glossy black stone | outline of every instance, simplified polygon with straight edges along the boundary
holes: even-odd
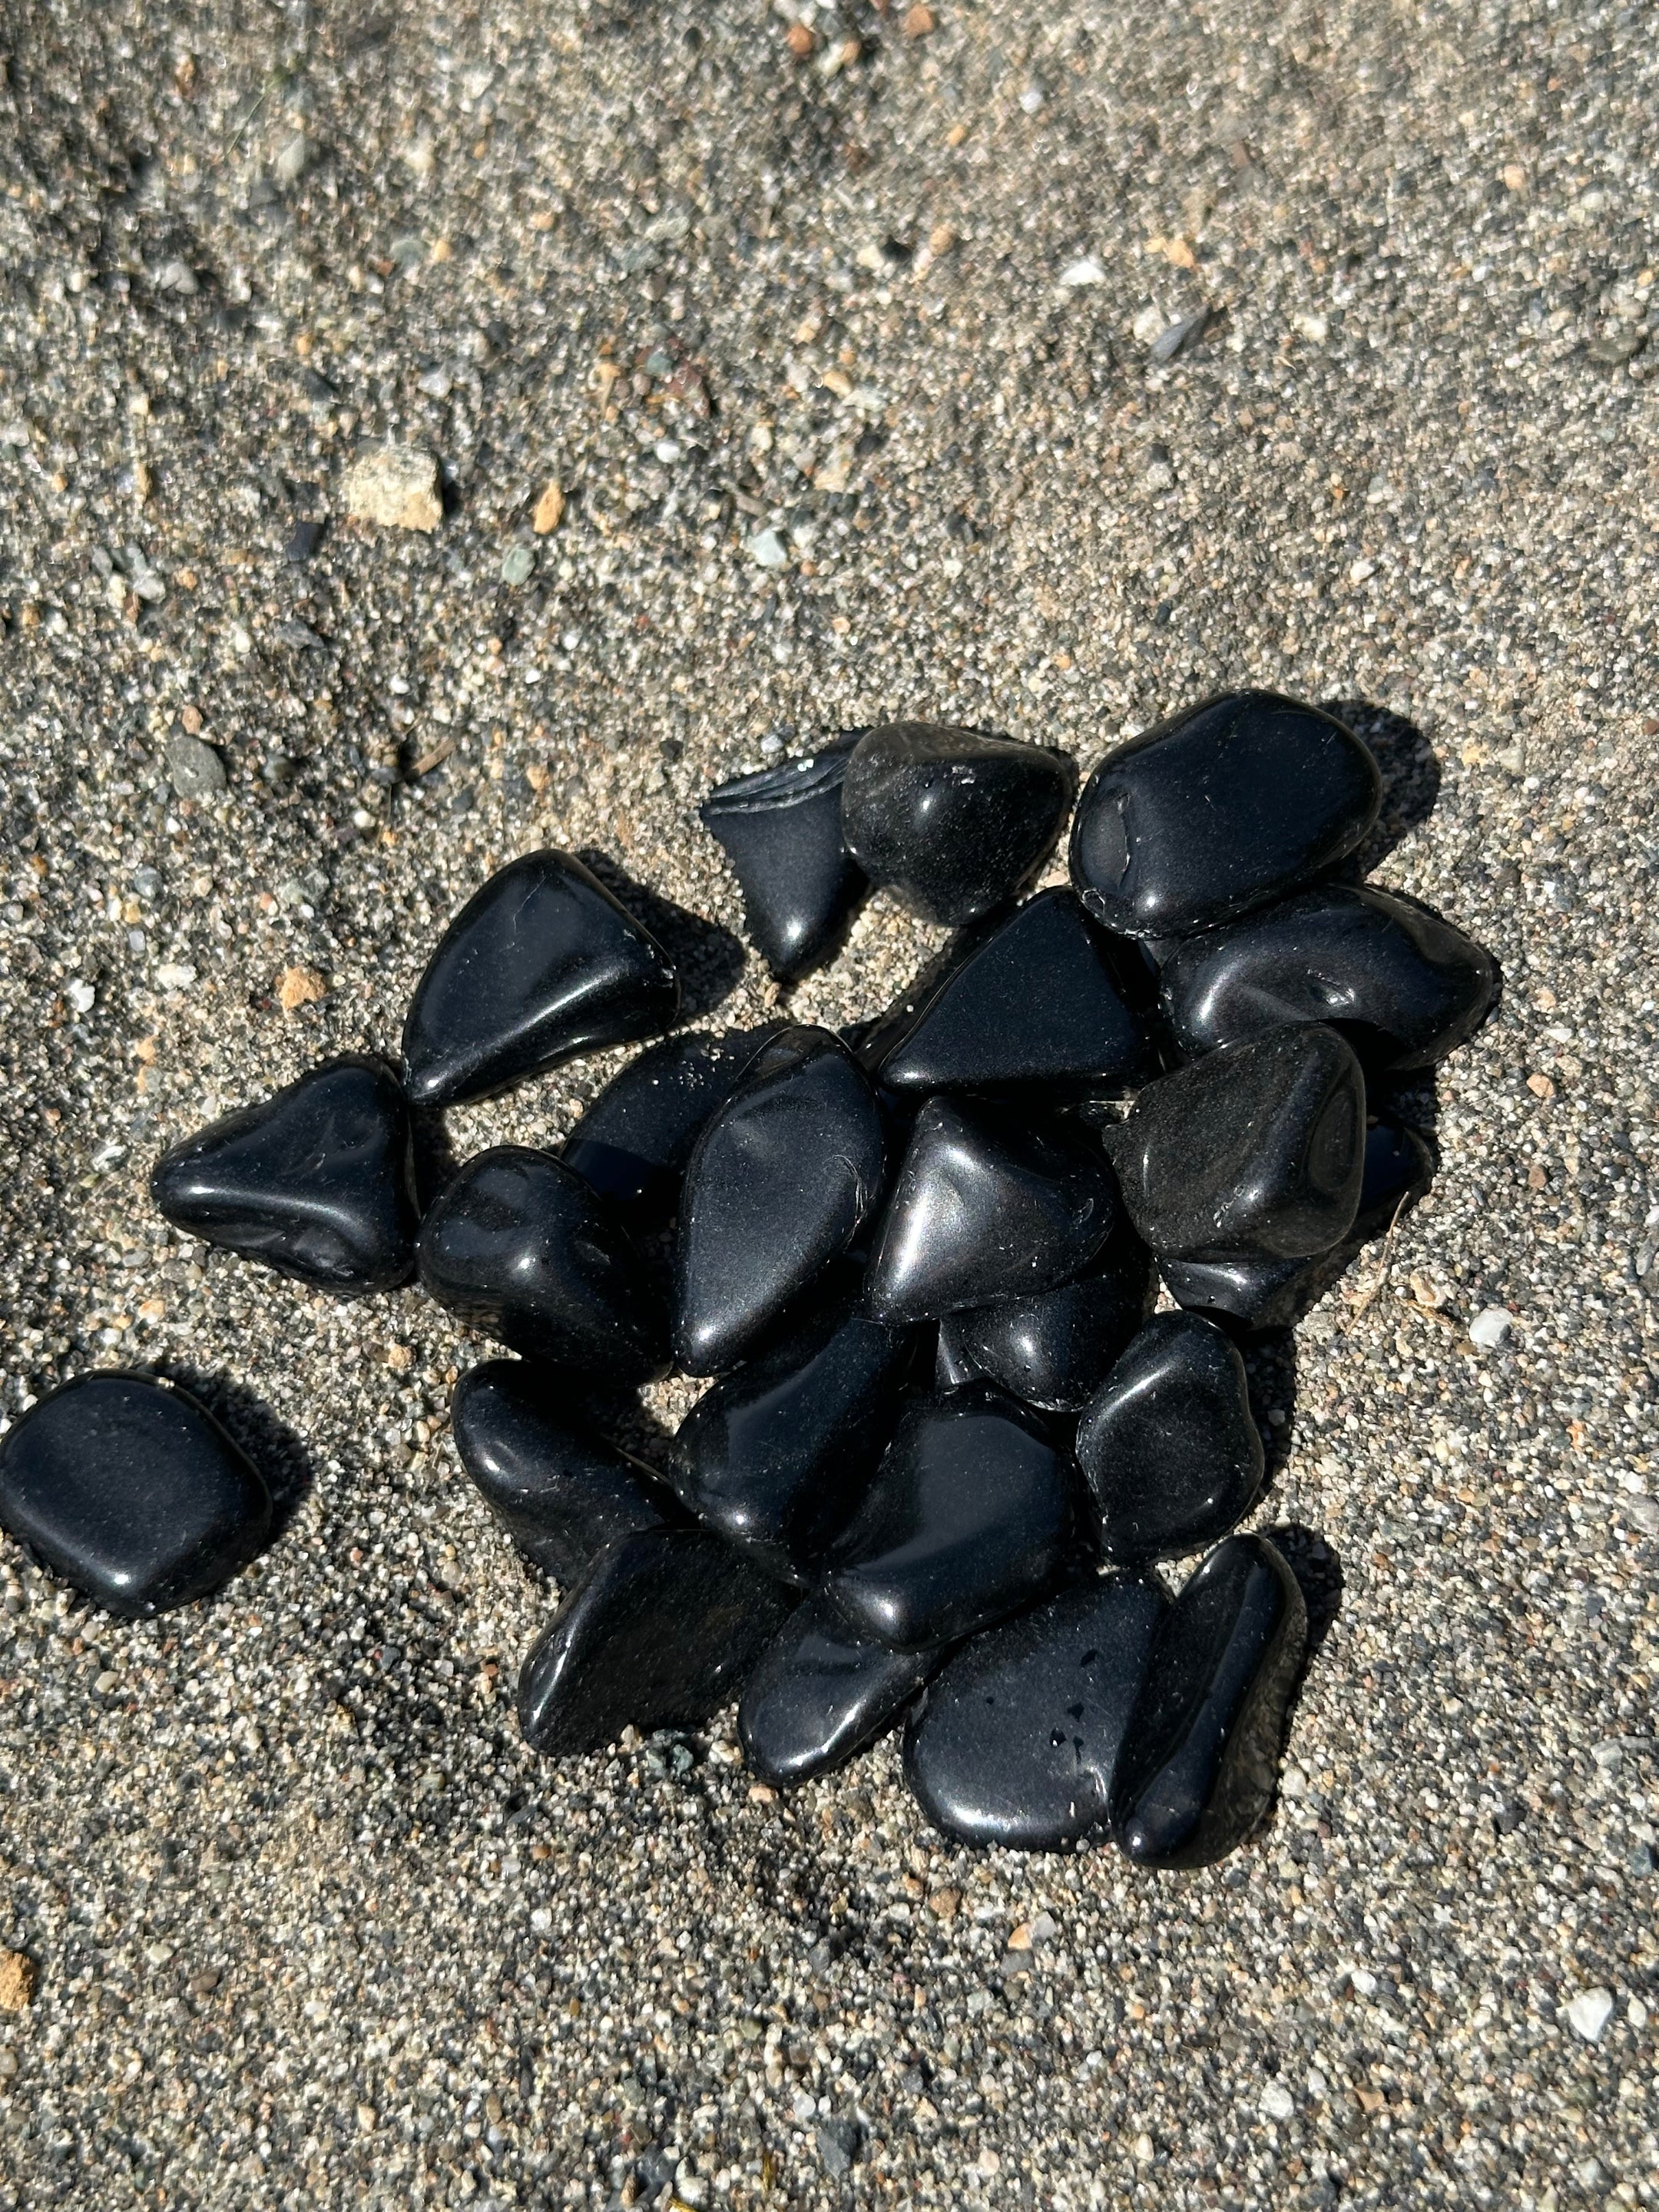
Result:
[[[738,1710],[739,1733],[748,1765],[762,1780],[780,1787],[796,1784],[836,1770],[884,1732],[923,1687],[944,1656],[943,1651],[902,1652],[851,1635],[830,1602],[820,1594],[801,1602],[761,1656],[744,1686]]]
[[[700,818],[726,851],[743,893],[748,932],[775,976],[793,981],[820,963],[835,951],[868,885],[865,876],[846,851],[842,835],[841,798],[848,760],[858,738],[854,733],[825,746],[810,757],[787,761],[716,787],[700,808]]]
[[[897,1423],[903,1389],[915,1359],[915,1331],[879,1325],[843,1299],[717,1382],[694,1407],[678,1431],[672,1459],[674,1486],[683,1503],[702,1521],[786,1579],[805,1582],[823,1548],[858,1504]]]
[[[997,1383],[1025,1403],[1052,1411],[1078,1410],[1086,1401],[1145,1320],[1156,1291],[1151,1255],[1122,1223],[1086,1274],[1045,1292],[951,1314],[939,1325],[940,1356],[955,1381],[975,1375]]]
[[[880,1199],[885,1171],[882,1117],[870,1085],[846,1047],[827,1030],[798,1025],[781,1032],[758,1055],[741,1084],[702,1132],[685,1175],[677,1254],[674,1344],[677,1364],[693,1375],[716,1375],[736,1364],[769,1331],[846,1249]]]
[[[912,1402],[857,1512],[826,1554],[823,1592],[856,1636],[915,1651],[971,1634],[1052,1586],[1077,1553],[1073,1474],[1036,1416],[986,1385]]]
[[[215,1589],[263,1549],[271,1530],[272,1503],[263,1477],[210,1413],[185,1390],[123,1372],[100,1372],[71,1381],[22,1413],[0,1446],[0,1525],[33,1550],[52,1571],[112,1613],[131,1618],[149,1618]]]
[[[266,1102],[228,1114],[173,1148],[158,1163],[151,1176],[151,1196],[164,1218],[196,1237],[264,1262],[284,1275],[349,1296],[386,1289],[407,1279],[413,1268],[417,1223],[409,1113],[401,1087],[386,1063],[366,1056],[345,1056],[316,1067]]]
[[[880,1062],[878,1080],[893,1090],[918,1091],[962,1088],[988,1091],[1040,1084],[1049,1097],[1073,1091],[1115,1096],[1135,1087],[1157,1066],[1144,1025],[1125,1002],[1108,946],[1072,892],[1058,887],[1042,892],[1018,910],[946,975],[923,1004],[912,1026]]]
[[[698,1725],[736,1695],[750,1667],[785,1620],[793,1601],[790,1593],[719,1538],[703,1530],[661,1528],[621,1536],[605,1547],[564,1600],[522,1667],[517,1695],[520,1728],[527,1744],[544,1753],[567,1753],[601,1749],[630,1724],[641,1729]]]
[[[928,1100],[918,1113],[878,1236],[865,1290],[867,1310],[880,1319],[896,1321],[937,1317],[952,1310],[1041,1292],[1082,1270],[1105,1243],[1117,1217],[1114,1176],[1104,1155],[1085,1133],[1052,1119],[1043,1122],[939,1096]]]
[[[606,1382],[633,1385],[658,1377],[667,1367],[667,1321],[659,1297],[626,1232],[587,1183],[562,1161],[531,1147],[495,1147],[468,1159],[442,1191],[423,1222],[418,1249],[421,1281],[428,1294],[469,1324],[514,1350]]]
[[[1184,1869],[1212,1863],[1237,1846],[1255,1828],[1271,1802],[1289,1703],[1306,1649],[1306,1612],[1297,1582],[1273,1544],[1259,1535],[1230,1536],[1207,1557],[1164,1617],[1120,1755],[1112,1794],[1112,1829],[1130,1857],[1151,1868]]]
[[[524,855],[496,871],[453,918],[427,966],[409,1010],[403,1038],[405,1083],[416,1105],[439,1108],[485,1097],[582,1053],[653,1035],[669,1025],[678,1009],[679,990],[674,969],[658,942],[578,860],[566,854],[545,850]]]
[[[1041,747],[939,724],[894,723],[872,729],[859,739],[848,763],[842,793],[842,827],[848,849],[872,882],[894,889],[916,912],[930,921],[956,926],[988,914],[1015,896],[1049,854],[1077,788],[1075,765],[1067,756]]]
[[[1283,1029],[1250,1043],[1225,1047],[1144,1087],[1121,1127],[1106,1137],[1118,1170],[1124,1206],[1139,1234],[1162,1261],[1246,1252],[1280,1260],[1304,1258],[1340,1243],[1352,1227],[1362,1185],[1365,1125],[1365,1088],[1358,1061],[1345,1039],[1328,1026]]]
[[[452,1397],[452,1428],[461,1463],[513,1540],[529,1559],[562,1584],[578,1578],[605,1545],[616,1538],[679,1520],[672,1501],[639,1461],[591,1432],[574,1413],[570,1378],[522,1361],[495,1360],[474,1367],[461,1377]]]
[[[1237,1349],[1217,1325],[1200,1316],[1182,1312],[1155,1315],[1135,1336],[1082,1415],[1076,1437],[1076,1455],[1093,1500],[1102,1553],[1116,1565],[1136,1565],[1205,1548],[1236,1526],[1259,1494],[1264,1471],[1263,1447],[1251,1413],[1244,1364]]]
[[[766,1039],[761,1033],[717,1035],[695,1031],[665,1039],[640,1052],[592,1100],[562,1146],[561,1158],[632,1224],[653,1225],[670,1217],[677,1206],[683,1173],[701,1130],[736,1088]]]
[[[928,1819],[944,1833],[967,1843],[1032,1850],[1057,1849],[1104,1825],[1121,1746],[1144,1680],[1166,1600],[1154,1580],[1090,1577],[972,1639],[950,1659],[906,1730],[905,1778]]]
[[[1203,1053],[1291,1024],[1313,1022],[1339,1025],[1370,1071],[1395,1073],[1425,1069],[1464,1042],[1481,1022],[1497,991],[1498,965],[1486,951],[1428,908],[1373,886],[1328,885],[1301,895],[1226,927],[1185,941],[1162,967],[1160,1001],[1176,1042],[1186,1053]]]
[[[1322,710],[1255,690],[1213,698],[1166,720],[1111,752],[1091,775],[1079,804],[1071,840],[1071,877],[1090,911],[1115,933],[1137,938],[1178,937],[1215,926],[1299,888],[1357,847],[1377,816],[1382,787],[1376,763],[1361,739]]]

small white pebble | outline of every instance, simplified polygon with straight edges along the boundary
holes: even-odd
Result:
[[[1294,2114],[1294,2100],[1289,2090],[1278,2080],[1271,2080],[1264,2085],[1261,2094],[1260,2106],[1264,2116],[1277,2122],[1288,2121]]]
[[[1567,2021],[1579,2035],[1590,2043],[1598,2042],[1613,2012],[1615,2001],[1612,1992],[1604,1987],[1596,1986],[1583,1991],[1570,2002],[1565,2008]]]
[[[77,981],[68,984],[66,995],[72,1010],[78,1014],[84,1014],[91,1011],[95,1002],[96,992],[93,986],[82,981]]]
[[[1484,1309],[1470,1323],[1469,1336],[1472,1342],[1484,1349],[1496,1349],[1506,1340],[1512,1326],[1512,1317],[1504,1307],[1494,1305]]]
[[[789,556],[782,537],[775,528],[767,528],[755,534],[748,542],[748,550],[757,565],[766,570],[777,570],[787,566]]]

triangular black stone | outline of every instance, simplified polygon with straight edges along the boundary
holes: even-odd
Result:
[[[793,981],[832,954],[869,884],[842,842],[841,797],[847,762],[858,737],[848,734],[805,758],[791,759],[719,786],[704,799],[699,817],[726,852],[743,892],[748,931],[775,976]]]

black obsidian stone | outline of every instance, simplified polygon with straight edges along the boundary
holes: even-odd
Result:
[[[678,1009],[679,988],[674,969],[658,942],[577,859],[546,849],[522,856],[495,873],[454,916],[429,962],[408,1012],[403,1042],[405,1080],[411,1100],[421,1108],[446,1106],[486,1097],[579,1054],[653,1035],[669,1025]]]
[[[694,1150],[683,1188],[677,1256],[674,1346],[678,1364],[693,1375],[718,1375],[744,1356],[846,1249],[882,1196],[885,1147],[882,1117],[870,1085],[845,1046],[827,1030],[795,1025],[767,1044],[739,1085],[705,1127]]]
[[[1212,1322],[1185,1312],[1154,1315],[1130,1344],[1082,1415],[1076,1438],[1076,1455],[1094,1501],[1102,1551],[1109,1561],[1135,1565],[1204,1548],[1228,1533],[1255,1503],[1264,1474],[1264,1450],[1251,1413],[1244,1365],[1237,1348]]]
[[[261,1550],[270,1535],[273,1505],[263,1477],[216,1421],[187,1391],[130,1373],[102,1372],[82,1377],[58,1389],[21,1415],[0,1447],[0,1525],[33,1550],[52,1571],[111,1612],[129,1618],[149,1618],[217,1588]]]
[[[1052,1411],[1076,1410],[1084,1405],[1145,1320],[1156,1291],[1151,1255],[1127,1226],[1121,1224],[1086,1274],[1045,1292],[948,1315],[939,1326],[940,1356],[954,1382],[975,1375],[997,1383],[1025,1403]]]
[[[850,1516],[874,1472],[899,1417],[902,1389],[915,1360],[915,1332],[872,1322],[842,1299],[716,1383],[696,1405],[679,1428],[672,1456],[673,1479],[679,1498],[704,1523],[746,1549],[770,1571],[791,1581],[805,1582],[822,1549]]]
[[[801,1602],[763,1654],[742,1690],[738,1712],[739,1733],[748,1765],[764,1781],[780,1786],[797,1784],[836,1770],[884,1732],[922,1688],[945,1655],[941,1651],[902,1652],[854,1637],[821,1594]]]
[[[1066,754],[948,726],[896,722],[872,729],[860,738],[848,763],[842,792],[842,831],[851,855],[873,883],[892,888],[926,920],[954,927],[986,915],[1012,899],[1043,863],[1062,827],[1076,787],[1076,766]]]
[[[1203,1053],[1292,1023],[1325,1023],[1341,1027],[1367,1068],[1374,1072],[1416,1072],[1443,1057],[1473,1034],[1492,1003],[1498,984],[1498,964],[1486,951],[1443,918],[1412,900],[1370,886],[1328,885],[1308,891],[1237,923],[1185,941],[1163,965],[1160,1000],[1175,1038],[1185,1053]]]
[[[428,1294],[472,1327],[523,1354],[609,1382],[634,1386],[662,1375],[667,1365],[667,1325],[659,1298],[627,1233],[586,1182],[562,1161],[532,1148],[512,1146],[492,1148],[465,1161],[426,1215],[419,1242],[419,1276]]]
[[[540,1371],[526,1361],[495,1360],[473,1367],[457,1383],[452,1401],[452,1427],[461,1463],[516,1546],[561,1584],[576,1579],[608,1541],[679,1518],[671,1499],[641,1462],[589,1431],[572,1413],[569,1378]]]
[[[632,1224],[652,1226],[668,1219],[677,1205],[683,1174],[700,1131],[737,1086],[766,1039],[754,1033],[722,1036],[697,1032],[666,1038],[638,1054],[592,1101],[562,1146],[561,1158]]]
[[[1155,1580],[1091,1577],[978,1636],[951,1656],[908,1727],[903,1756],[907,1781],[930,1821],[944,1833],[969,1844],[1041,1850],[1062,1847],[1105,1824],[1121,1744],[1142,1685],[1167,1600]]]
[[[1157,1067],[1144,1026],[1125,1002],[1109,947],[1070,890],[1051,888],[1021,907],[945,976],[921,1008],[915,1022],[879,1064],[878,1080],[894,1090],[916,1091],[960,1089],[991,1091],[1041,1084],[1050,1096],[1066,1091],[1116,1094],[1133,1088]]]
[[[1352,1229],[1361,1190],[1365,1132],[1365,1084],[1351,1046],[1332,1028],[1311,1026],[1276,1030],[1254,1042],[1225,1047],[1142,1088],[1123,1124],[1107,1137],[1118,1172],[1124,1205],[1139,1233],[1160,1260],[1197,1258],[1243,1251],[1282,1260],[1304,1258],[1340,1243]]]
[[[911,1403],[857,1512],[825,1555],[823,1591],[854,1633],[905,1650],[921,1650],[974,1632],[1054,1584],[1077,1553],[1073,1476],[1037,1416],[986,1385]]]
[[[1359,738],[1323,711],[1266,691],[1249,690],[1212,699],[1166,720],[1109,753],[1089,780],[1079,805],[1071,842],[1071,878],[1091,914],[1120,935],[1147,939],[1177,937],[1215,926],[1301,887],[1358,846],[1377,816],[1382,788],[1376,762]]]
[[[1043,1122],[939,1096],[927,1101],[917,1115],[878,1237],[866,1282],[866,1307],[879,1319],[896,1321],[938,1317],[952,1310],[1042,1292],[1080,1271],[1105,1243],[1117,1217],[1114,1176],[1105,1157],[1084,1132],[1052,1119]]]
[[[396,1077],[385,1061],[350,1054],[318,1066],[266,1102],[225,1115],[166,1152],[151,1175],[151,1195],[162,1216],[190,1234],[257,1260],[285,1275],[349,1296],[383,1290],[404,1281],[412,1272],[417,1222],[408,1108]]]
[[[630,1724],[642,1730],[700,1724],[736,1694],[749,1670],[789,1613],[792,1594],[719,1538],[702,1529],[658,1528],[621,1536],[607,1545],[564,1600],[522,1667],[517,1694],[522,1735],[534,1750],[556,1754],[601,1749]]]
[[[1154,1868],[1184,1869],[1212,1863],[1242,1842],[1261,1820],[1272,1797],[1288,1706],[1306,1649],[1306,1609],[1295,1577],[1273,1545],[1260,1535],[1230,1536],[1202,1563],[1164,1617],[1120,1756],[1112,1792],[1112,1827],[1130,1857]]]
[[[842,842],[841,809],[842,781],[857,735],[848,735],[803,758],[792,759],[717,787],[702,805],[699,817],[726,852],[743,892],[748,931],[775,976],[792,981],[819,964],[835,951],[868,884]]]

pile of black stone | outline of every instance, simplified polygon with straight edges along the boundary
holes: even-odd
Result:
[[[346,1295],[419,1281],[466,1324],[521,1356],[475,1367],[456,1388],[453,1426],[462,1462],[514,1540],[563,1593],[519,1684],[525,1737],[551,1753],[600,1748],[624,1729],[696,1726],[735,1693],[750,1765],[775,1785],[830,1771],[908,1713],[905,1771],[930,1819],[961,1838],[1052,1847],[1105,1829],[1143,1863],[1194,1866],[1231,1849],[1267,1808],[1307,1631],[1298,1583],[1270,1540],[1231,1532],[1258,1500],[1265,1464],[1238,1338],[1291,1322],[1429,1180],[1429,1150],[1387,1101],[1474,1030],[1496,991],[1493,961],[1431,909],[1353,878],[1382,793],[1370,750],[1329,714],[1260,691],[1208,702],[1113,751],[1084,789],[1071,836],[1072,884],[1025,899],[1072,811],[1076,771],[1062,753],[953,727],[890,724],[720,787],[702,810],[740,879],[752,938],[785,981],[830,957],[872,883],[958,933],[940,960],[888,1012],[844,1033],[784,1022],[749,1035],[675,1034],[649,1047],[599,1094],[559,1152],[499,1146],[462,1162],[420,1218],[411,1157],[412,1115],[487,1097],[580,1053],[668,1030],[679,1010],[677,975],[654,937],[575,859],[544,850],[503,867],[454,918],[409,1011],[401,1079],[374,1059],[339,1059],[177,1147],[153,1178],[161,1211],[191,1233]],[[270,1507],[257,1473],[185,1393],[130,1376],[72,1382],[19,1421],[0,1465],[0,1518],[69,1579],[113,1609],[149,1613],[212,1587],[264,1540]],[[593,1426],[594,1393],[636,1391],[671,1368],[713,1380],[673,1439],[666,1483]],[[1155,1565],[1213,1547],[1172,1601]]]

